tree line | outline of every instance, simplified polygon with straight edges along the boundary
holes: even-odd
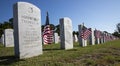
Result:
[[[8,21],[0,22],[0,37],[1,37],[5,29],[7,29],[12,28],[13,30],[13,18],[10,18]],[[50,29],[57,33],[58,33],[59,36],[60,34],[60,25],[59,24],[55,26],[54,24],[50,24],[51,28]],[[120,38],[120,24],[119,22],[116,26],[116,29],[114,33],[112,33],[113,35]],[[73,31],[73,36],[74,34],[78,35],[78,31]],[[41,26],[41,30],[43,33],[44,27],[44,25]],[[103,31],[107,33],[109,32],[105,31]]]

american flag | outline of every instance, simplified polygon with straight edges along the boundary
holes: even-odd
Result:
[[[81,37],[86,40],[89,36],[91,33],[91,28],[87,29],[83,29],[81,33]]]
[[[101,38],[101,32],[99,30],[95,30],[95,37],[97,38]]]
[[[48,12],[47,11],[46,22],[43,33],[43,43],[45,44],[49,44],[53,43],[53,30],[50,29],[49,18]]]
[[[46,25],[44,28],[43,34],[43,38],[44,44],[49,44],[53,43],[53,32],[50,28],[50,25]]]

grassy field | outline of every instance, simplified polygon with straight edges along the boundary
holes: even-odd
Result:
[[[14,48],[4,48],[0,43],[0,66],[120,66],[120,40],[114,40],[116,41],[105,42],[107,43],[92,46],[90,45],[86,47],[80,47],[78,43],[74,43],[74,49],[68,50],[61,50],[60,48],[60,44],[56,44],[48,45],[43,46],[43,55],[41,55],[39,56],[26,59],[24,59],[20,60],[14,57]]]

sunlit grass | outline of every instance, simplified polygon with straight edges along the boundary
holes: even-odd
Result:
[[[80,48],[79,43],[74,43],[74,48],[69,50],[66,50],[60,49],[60,44],[56,44],[46,45],[43,46],[43,54],[36,57],[28,58],[29,59],[24,59],[20,60],[15,58],[14,55],[14,48],[4,48],[3,45],[0,45],[0,66],[7,66],[5,65],[12,66],[91,66],[89,65],[94,66],[98,66],[113,65],[111,66],[115,65],[117,65],[115,66],[120,65],[120,40],[117,40],[113,41],[107,42],[103,44],[95,45],[92,46],[90,45],[86,47],[81,47]]]

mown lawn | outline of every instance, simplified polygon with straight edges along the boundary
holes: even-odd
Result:
[[[48,45],[43,46],[43,52],[44,50],[43,54],[36,57],[28,58],[29,59],[24,59],[20,60],[14,57],[14,48],[6,48],[1,45],[3,44],[0,44],[0,66],[120,66],[120,40],[114,40],[116,41],[105,42],[107,43],[92,46],[90,45],[86,47],[80,47],[78,43],[74,43],[74,49],[68,50],[61,50],[60,48],[60,44],[56,44]]]

